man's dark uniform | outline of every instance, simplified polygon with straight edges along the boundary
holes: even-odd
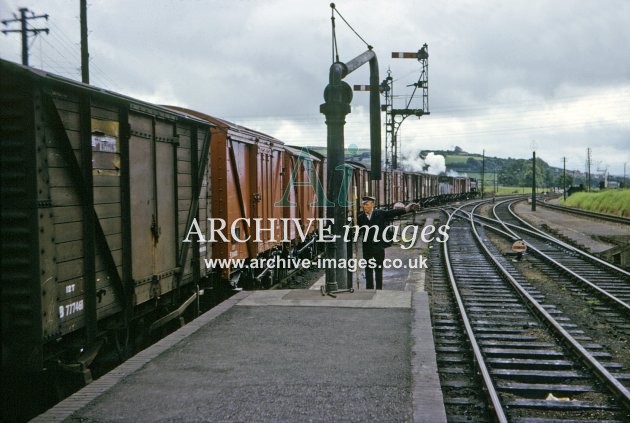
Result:
[[[374,235],[375,229],[369,229],[367,239],[364,239],[365,232],[361,231],[360,237],[363,241],[363,258],[367,260],[374,258],[377,266],[375,269],[370,268],[369,262],[365,269],[366,273],[366,289],[374,289],[374,273],[376,278],[376,289],[382,289],[382,280],[383,270],[382,266],[385,256],[385,248],[391,245],[387,242],[383,241],[383,232],[388,225],[389,221],[395,217],[406,213],[405,208],[387,210],[387,211],[375,209],[373,209],[369,220],[366,212],[361,212],[356,219],[359,226],[378,226],[377,242],[374,242]],[[391,233],[386,237],[391,240]]]

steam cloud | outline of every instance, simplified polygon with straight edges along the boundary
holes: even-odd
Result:
[[[420,151],[415,149],[411,151],[404,151],[401,158],[401,167],[406,170],[417,172],[424,172],[435,175],[443,173],[446,171],[445,159],[442,155],[429,152],[424,159],[420,155]]]

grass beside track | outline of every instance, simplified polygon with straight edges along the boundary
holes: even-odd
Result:
[[[568,206],[596,212],[605,213],[623,217],[630,217],[630,189],[624,190],[612,190],[596,192],[579,192],[574,194],[567,198],[566,202],[561,202],[561,204]]]

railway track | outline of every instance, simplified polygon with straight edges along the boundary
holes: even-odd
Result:
[[[450,237],[440,254],[444,264],[444,275],[434,268],[432,275],[432,311],[440,372],[448,412],[452,420],[545,421],[554,419],[574,421],[623,421],[629,417],[630,394],[620,380],[626,378],[621,365],[615,363],[601,345],[594,342],[553,304],[547,303],[544,295],[525,279],[493,245],[486,245],[484,228],[470,214],[466,219],[453,212],[449,217]],[[484,389],[475,388],[480,380]],[[478,392],[487,393],[479,399]]]
[[[630,316],[630,272],[624,270],[565,243],[535,228],[516,215],[512,209],[513,201],[505,201],[496,204],[493,208],[493,214],[506,231],[519,238],[523,239],[533,252],[560,270],[563,274],[580,283],[587,289],[597,294],[622,312]]]
[[[546,201],[538,201],[538,204],[551,209],[556,210],[563,212],[575,214],[592,218],[599,220],[604,220],[612,222],[625,224],[630,225],[630,218],[595,212],[568,207],[552,204],[551,204]]]
[[[580,270],[564,271],[565,266],[561,266],[543,254],[538,254],[535,250],[535,254],[528,254],[525,260],[514,265],[520,272],[528,277],[528,281],[544,294],[548,300],[557,305],[568,316],[608,351],[610,352],[614,360],[622,364],[625,368],[630,369],[630,354],[628,350],[630,339],[630,315],[627,311],[626,302],[614,295],[626,292],[623,288],[627,285],[616,280],[619,274],[623,281],[626,276],[614,269],[611,279],[607,280],[600,273],[595,272],[599,282],[604,282],[600,287],[581,277],[574,277],[573,273]],[[499,221],[475,214],[475,218],[485,222],[485,228],[493,230],[488,235],[494,245],[502,251],[510,251],[511,243],[517,238],[514,233],[509,233],[498,227]],[[605,285],[612,285],[616,288],[612,292],[605,290]],[[576,253],[572,250],[566,250],[569,257]],[[550,239],[546,238],[550,245],[554,245]],[[563,249],[562,244],[557,247]]]

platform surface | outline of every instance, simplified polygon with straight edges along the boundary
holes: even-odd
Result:
[[[317,290],[276,290],[239,293],[139,354],[35,419],[41,422],[190,422],[194,421],[233,422],[369,421],[374,422],[409,421],[438,423],[446,421],[436,364],[427,294],[406,278],[417,282],[418,272],[398,272],[385,279],[384,287],[397,287],[380,291],[357,290],[353,293],[339,293],[336,298],[324,296]]]

